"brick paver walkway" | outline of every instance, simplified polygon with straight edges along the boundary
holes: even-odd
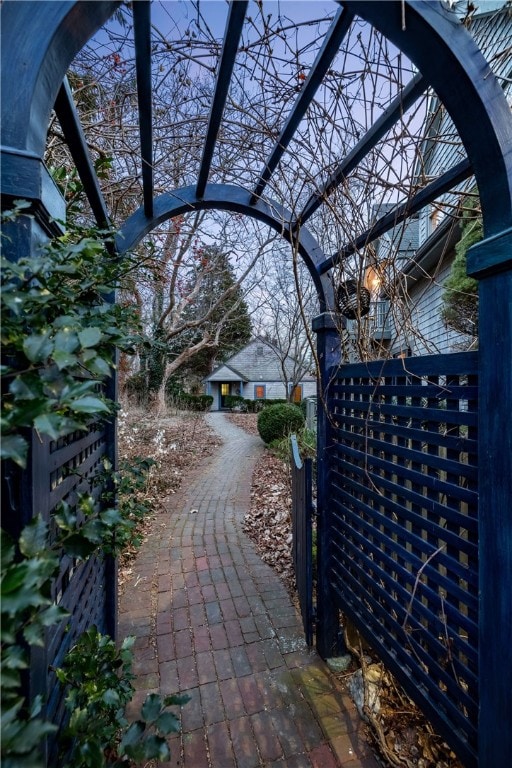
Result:
[[[171,740],[172,760],[167,766],[186,768],[252,768],[256,766],[378,768],[362,733],[362,726],[352,703],[317,653],[306,648],[300,620],[280,579],[270,567],[263,563],[240,526],[250,504],[250,481],[254,464],[263,449],[260,440],[235,427],[219,412],[205,417],[224,441],[213,457],[191,473],[180,493],[170,497],[167,516],[159,516],[134,565],[133,573],[120,601],[119,636],[135,635],[136,703],[140,704],[148,692],[188,693],[192,700],[181,709],[182,732]]]

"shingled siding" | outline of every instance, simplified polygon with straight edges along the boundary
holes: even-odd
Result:
[[[479,9],[483,12],[477,12],[467,27],[484,54],[492,70],[497,76],[512,108],[512,89],[510,55],[499,55],[508,51],[512,37],[512,15],[509,8],[503,6],[500,11],[493,10],[486,12],[484,6]],[[434,115],[439,109],[438,120],[433,123],[430,134],[425,137],[421,161],[421,173],[434,178],[463,160],[466,155],[457,131],[450,116],[440,104],[437,97],[432,97],[431,110]],[[435,205],[428,205],[419,213],[419,244],[424,243],[447,214],[445,210],[440,209]],[[470,190],[475,184],[474,177],[462,183],[440,198],[443,203],[458,204],[458,192]]]
[[[235,369],[243,374],[246,380],[253,382],[282,382],[282,376],[281,367],[278,355],[270,345],[256,338],[240,351],[231,357],[227,362],[230,367]],[[292,366],[287,364],[287,370],[291,373]]]
[[[444,325],[441,317],[443,290],[443,284],[449,275],[452,262],[451,260],[439,269],[435,277],[418,281],[414,286],[409,289],[411,304],[414,308],[412,320],[412,326],[418,331],[414,338],[410,340],[409,345],[413,355],[421,355],[439,353],[447,353],[461,350],[461,345],[466,348],[472,339],[449,329]]]

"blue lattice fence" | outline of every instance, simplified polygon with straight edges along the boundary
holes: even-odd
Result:
[[[61,664],[66,653],[83,631],[95,624],[101,633],[115,635],[116,615],[116,567],[113,558],[93,556],[85,562],[64,555],[60,562],[60,571],[52,586],[52,596],[56,603],[69,611],[69,617],[64,621],[47,629],[44,648],[34,650],[31,659],[30,682],[31,694],[42,693],[47,700],[46,717],[61,726],[67,717],[64,707],[62,688],[56,682],[53,669]],[[86,433],[78,431],[56,441],[34,435],[32,441],[32,468],[31,487],[34,510],[51,523],[52,513],[63,500],[74,509],[80,492],[92,493],[100,505],[102,485],[92,482],[101,470],[103,460],[108,453],[108,432],[104,424],[92,423]],[[57,765],[56,746],[51,738],[48,744],[47,765]]]
[[[344,366],[331,372],[329,412],[331,456],[329,478],[330,580],[338,607],[352,620],[467,766],[476,765],[478,642],[477,483],[477,354],[464,353]]]

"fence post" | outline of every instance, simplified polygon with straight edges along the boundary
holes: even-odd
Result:
[[[330,517],[328,484],[329,480],[329,453],[332,443],[332,430],[329,418],[329,377],[332,368],[340,364],[340,336],[332,315],[328,313],[323,313],[313,319],[312,329],[317,335],[317,351],[319,367],[319,383],[317,419],[317,604],[316,617],[317,621],[316,644],[318,652],[324,659],[336,655],[338,651],[339,623],[338,611],[333,600],[329,576],[329,561]]]
[[[512,667],[510,663],[510,644],[512,630],[512,385],[512,228],[485,239],[468,251],[468,273],[479,279],[479,543],[479,574],[480,600],[479,623],[479,768],[494,768],[512,764]]]
[[[290,439],[291,445],[292,512],[292,552],[296,587],[298,595],[306,642],[309,647],[313,645],[313,624],[314,620],[313,597],[312,535],[312,458],[306,458],[302,461],[300,455],[296,435],[292,434]]]

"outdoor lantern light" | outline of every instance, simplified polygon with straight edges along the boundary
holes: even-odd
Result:
[[[382,284],[382,279],[381,268],[374,265],[372,265],[367,268],[365,276],[365,285],[372,295],[378,295],[380,289]]]
[[[339,312],[348,319],[353,319],[364,316],[369,313],[371,297],[370,292],[366,287],[359,286],[355,280],[348,280],[341,283],[336,290],[336,302]]]

